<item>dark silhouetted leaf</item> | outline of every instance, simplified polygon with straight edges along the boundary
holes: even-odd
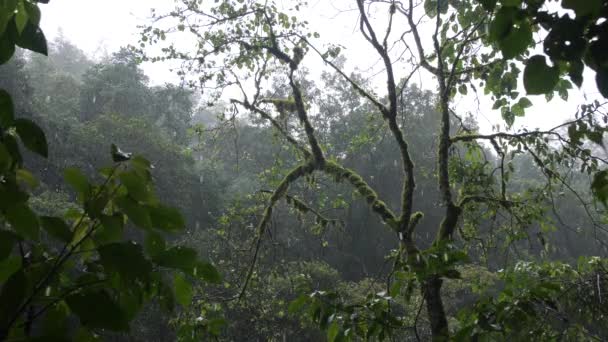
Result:
[[[25,49],[45,55],[48,55],[48,51],[47,42],[43,32],[39,27],[29,22],[26,26],[21,34],[16,38],[15,43],[19,46]]]
[[[16,232],[21,236],[27,239],[38,241],[39,237],[39,225],[38,218],[34,212],[25,204],[18,204],[8,209],[5,216],[7,221],[11,224]]]
[[[170,232],[175,232],[183,230],[185,227],[185,222],[181,214],[177,209],[161,205],[157,205],[149,210],[154,227]]]
[[[552,92],[559,80],[559,70],[555,67],[549,67],[546,63],[546,58],[541,55],[536,55],[529,58],[524,71],[524,85],[528,94],[533,95],[538,95]]]
[[[0,126],[5,128],[10,126],[14,119],[14,105],[10,95],[6,90],[0,89]]]
[[[136,225],[141,228],[152,228],[152,221],[150,215],[150,213],[146,207],[140,204],[127,196],[122,196],[115,199],[115,202],[122,211],[127,215],[128,219]]]
[[[70,227],[62,219],[57,217],[44,216],[40,218],[43,228],[53,237],[60,241],[65,243],[69,243],[72,239],[72,233]]]
[[[79,317],[82,324],[90,328],[105,329],[116,331],[127,331],[129,327],[129,323],[124,312],[120,307],[110,296],[106,291],[91,292],[79,293],[71,295],[66,298],[66,302],[71,310]]]
[[[22,141],[25,146],[32,151],[46,158],[48,155],[48,148],[46,138],[44,133],[40,127],[32,121],[27,119],[20,118],[14,121],[14,125],[18,134]]]
[[[152,271],[152,265],[143,255],[142,247],[134,242],[125,242],[123,243],[113,243],[99,247],[98,250],[100,257],[100,261],[107,273],[116,272],[124,279],[147,281]]]

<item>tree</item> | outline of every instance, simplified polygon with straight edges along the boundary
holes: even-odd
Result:
[[[607,200],[605,159],[584,145],[586,141],[602,144],[606,117],[599,102],[582,105],[572,120],[548,130],[512,130],[482,134],[466,122],[466,115],[454,106],[455,99],[479,88],[492,98],[509,128],[533,103],[523,94],[552,96],[556,92],[565,99],[572,82],[580,86],[585,63],[596,71],[597,88],[605,95],[604,67],[606,3],[602,1],[580,2],[564,1],[563,7],[575,10],[575,19],[540,0],[510,1],[375,1],[355,0],[359,31],[370,47],[365,53],[376,55],[384,67],[386,86],[381,97],[343,70],[336,59],[342,52],[337,43],[321,51],[314,42],[318,34],[310,31],[297,12],[305,3],[295,3],[288,9],[271,2],[225,0],[212,7],[191,1],[178,1],[178,8],[143,30],[139,46],[163,45],[163,56],[143,56],[144,60],[178,59],[186,65],[180,76],[190,84],[213,90],[234,86],[242,95],[230,103],[254,113],[274,128],[293,151],[294,168],[285,172],[268,198],[257,228],[253,263],[244,279],[241,296],[248,286],[261,245],[278,202],[289,197],[299,181],[320,176],[348,184],[391,231],[400,248],[390,256],[394,262],[394,297],[413,282],[420,291],[433,339],[521,336],[524,331],[543,338],[554,336],[598,336],[595,326],[575,323],[557,327],[548,323],[531,330],[527,324],[552,309],[568,317],[561,296],[568,286],[551,280],[548,289],[535,291],[534,282],[529,283],[532,296],[506,296],[506,303],[480,300],[479,305],[460,318],[460,326],[450,329],[441,291],[446,278],[458,278],[457,264],[472,262],[463,245],[480,237],[488,223],[496,224],[509,245],[528,236],[533,228],[546,223],[545,214],[561,187],[573,193],[590,218],[599,243],[605,238],[588,198],[572,186],[569,174],[574,167],[594,177],[592,188],[601,201]],[[359,172],[344,166],[344,162],[318,135],[324,121],[315,119],[315,95],[308,92],[302,67],[310,58],[320,58],[332,72],[344,78],[361,101],[367,103],[388,128],[401,160],[399,171],[384,176],[403,190],[397,201],[385,201]],[[422,171],[413,161],[410,145],[412,130],[409,107],[399,101],[403,91],[407,89],[412,75],[421,69],[435,80],[437,96],[433,104],[438,109],[439,125],[434,130],[437,141],[435,176],[442,213],[429,246],[415,236],[426,213],[417,210],[416,188]],[[298,300],[298,306],[310,305],[313,319],[327,330],[328,340],[349,339],[354,336],[386,338],[405,323],[390,311],[391,296],[380,295],[369,298],[377,306],[345,305],[336,297],[317,295]],[[527,155],[543,176],[543,182],[523,188],[511,186],[517,175],[511,162]],[[534,31],[544,36],[545,51],[555,65],[549,66],[544,55],[532,55],[537,44],[533,37]],[[264,80],[279,74],[285,80],[282,92],[269,91]],[[198,41],[194,50],[182,51],[175,42],[183,38]],[[600,262],[593,269],[601,279],[606,277]],[[500,305],[518,308],[503,316]],[[489,146],[496,158],[482,157]],[[286,124],[285,117],[293,117],[298,126]],[[393,54],[398,49],[407,57],[403,58]],[[524,90],[517,87],[523,75]],[[466,158],[453,157],[461,151]],[[373,315],[362,314],[371,307]],[[598,308],[585,307],[592,313]],[[542,245],[544,236],[538,233]]]
[[[221,277],[212,265],[201,260],[195,250],[177,245],[167,246],[164,235],[185,229],[186,223],[178,210],[161,203],[154,191],[150,160],[122,151],[113,144],[110,152],[111,166],[100,169],[97,176],[88,177],[76,167],[63,170],[65,182],[73,189],[75,200],[68,210],[56,216],[52,209],[50,215],[34,212],[35,201],[29,201],[40,182],[26,167],[24,148],[44,159],[49,156],[48,145],[44,132],[31,118],[35,109],[31,104],[28,83],[25,77],[0,84],[8,90],[0,89],[0,340],[95,340],[98,332],[115,331],[128,331],[130,323],[146,302],[156,299],[168,310],[173,310],[175,299],[188,298],[192,281],[198,278],[217,283]],[[0,3],[0,64],[5,64],[14,56],[16,46],[46,55],[48,51],[45,37],[39,26],[40,16],[39,1],[20,0]],[[144,244],[124,239],[125,232],[134,229],[146,237]],[[18,75],[24,72],[22,60],[4,70]],[[19,106],[14,104],[13,98],[20,100]]]

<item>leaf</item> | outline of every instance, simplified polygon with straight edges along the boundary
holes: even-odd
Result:
[[[46,39],[43,32],[39,27],[35,25],[30,22],[29,21],[22,33],[18,36],[15,40],[16,45],[28,50],[42,54],[46,56],[48,55],[48,48]]]
[[[193,271],[193,276],[196,276],[210,283],[217,284],[221,282],[221,275],[215,267],[209,263],[203,262],[199,262]]]
[[[448,9],[448,1],[446,0],[425,0],[424,5],[425,12],[429,17],[434,18],[437,14],[437,8],[439,5],[439,11],[443,14],[447,13]]]
[[[152,228],[152,222],[150,214],[146,206],[140,204],[134,200],[127,196],[122,196],[115,199],[115,202],[122,211],[127,215],[128,219],[132,222],[137,226],[141,228]]]
[[[88,180],[84,174],[80,170],[76,168],[71,167],[64,170],[64,178],[67,183],[74,189],[81,199],[83,201],[87,199],[90,195],[91,187]]]
[[[526,21],[522,21],[511,27],[509,33],[499,41],[499,46],[505,59],[511,59],[521,54],[526,51],[528,47],[533,41],[532,30],[530,24]]]
[[[99,247],[98,250],[100,257],[100,261],[108,275],[114,272],[118,273],[122,279],[147,281],[152,271],[152,264],[144,257],[141,245],[131,241],[120,243],[112,243]]]
[[[22,259],[19,255],[6,258],[5,260],[0,261],[0,283],[4,282],[22,267]]]
[[[118,213],[113,215],[100,215],[99,219],[101,223],[101,227],[96,231],[95,239],[101,245],[122,240],[123,233],[124,227],[124,216]]]
[[[24,6],[29,18],[29,20],[33,25],[38,26],[40,22],[41,16],[40,10],[37,5],[28,1],[24,1]]]
[[[142,202],[146,202],[150,199],[150,195],[148,189],[147,182],[139,176],[136,172],[132,171],[125,171],[127,172],[122,172],[119,176],[122,184],[126,187],[129,194],[134,199]]]
[[[15,51],[15,46],[14,42],[10,39],[8,34],[3,34],[5,35],[0,35],[0,65],[4,64],[10,60],[13,55]]]
[[[123,162],[128,160],[131,159],[131,153],[127,153],[121,150],[114,144],[112,144],[111,147],[111,152],[112,158],[114,162]]]
[[[79,317],[82,324],[90,328],[97,329],[107,329],[115,331],[127,331],[129,328],[129,323],[124,312],[120,307],[110,296],[106,291],[102,291],[79,293],[68,296],[65,300],[71,310]]]
[[[35,188],[39,185],[39,183],[35,176],[27,170],[23,169],[17,169],[15,173],[16,177],[19,182],[27,184],[30,188],[34,189]]]
[[[19,235],[27,239],[37,241],[39,238],[39,225],[38,218],[34,212],[25,204],[17,204],[7,210],[5,215],[6,219],[12,226]]]
[[[0,89],[0,127],[9,127],[12,123],[14,119],[14,105],[10,95],[6,90]],[[0,56],[2,53],[0,51]],[[0,48],[1,50],[1,45]]]
[[[327,333],[327,338],[328,342],[334,342],[339,333],[339,326],[337,321],[335,320],[334,319],[328,328]]]
[[[482,6],[485,10],[490,12],[494,10],[495,9],[497,0],[477,0]]]
[[[585,1],[577,0],[562,0],[562,7],[568,9],[573,9],[577,17],[577,18],[582,16],[591,15],[597,15],[601,10],[603,5],[602,0],[583,0]]]
[[[531,107],[532,107],[532,103],[528,98],[524,97],[523,97],[519,99],[518,104],[520,107],[525,109]]]
[[[48,157],[48,148],[46,138],[44,133],[40,127],[32,121],[28,119],[19,118],[14,121],[14,125],[19,136],[24,144],[26,148],[44,157]]]
[[[160,266],[169,268],[178,269],[190,273],[194,270],[197,265],[197,254],[195,250],[188,248],[180,246],[176,246],[169,249],[160,254],[152,259]]]
[[[308,301],[309,296],[302,294],[297,298],[290,303],[288,307],[288,312],[292,314],[294,314],[299,311],[304,307]]]
[[[174,277],[174,284],[175,296],[178,303],[185,307],[187,307],[191,304],[193,295],[193,290],[192,286],[188,281],[181,273],[177,273]]]
[[[69,226],[62,219],[57,217],[44,216],[40,218],[43,228],[53,237],[60,241],[65,243],[69,243],[72,239],[72,232]]]
[[[4,144],[0,143],[0,173],[3,173],[10,170],[12,165],[12,160],[11,156],[9,152],[4,145]]]
[[[559,80],[559,71],[557,67],[550,67],[546,64],[546,60],[545,56],[540,55],[536,55],[529,58],[524,71],[523,82],[524,80],[524,86],[528,94],[533,95],[538,95],[552,92]]]
[[[3,260],[9,256],[10,256],[14,246],[18,241],[18,237],[13,233],[9,231],[4,230],[0,230],[0,260]]]
[[[594,175],[593,180],[591,186],[592,191],[595,197],[606,206],[608,201],[608,170],[603,170],[598,172]]]
[[[0,326],[5,327],[10,319],[14,316],[19,307],[24,300],[27,292],[27,279],[22,269],[11,276],[2,287],[0,294]]]
[[[144,248],[147,254],[151,256],[156,256],[164,252],[166,248],[166,244],[164,238],[158,233],[154,231],[148,231],[146,235],[144,242]]]
[[[15,24],[17,29],[17,32],[20,36],[28,23],[28,17],[29,17],[24,6],[24,0],[22,0],[18,2],[17,11],[14,16],[15,20]]]
[[[599,69],[596,74],[596,81],[597,87],[601,94],[606,98],[608,98],[608,69],[605,68]]]
[[[149,211],[154,226],[165,231],[172,232],[177,232],[183,230],[185,227],[185,222],[180,212],[176,208],[168,207],[161,205],[156,205],[158,206],[151,207]]]

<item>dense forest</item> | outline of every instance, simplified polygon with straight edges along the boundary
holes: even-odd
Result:
[[[306,22],[306,3],[245,0],[198,1],[176,0],[172,12],[153,14],[136,42],[95,59],[62,34],[48,40],[39,25],[46,1],[0,1],[0,341],[507,341],[604,341],[608,339],[608,156],[604,139],[608,118],[604,100],[608,95],[608,1],[482,0],[395,1],[352,0],[354,32],[365,43],[363,51],[344,47],[345,42],[323,42],[324,32]],[[545,114],[534,109],[548,101],[575,101],[579,109],[551,128],[526,127],[526,117]],[[181,82],[154,85],[141,64],[169,62]],[[473,98],[486,111],[500,111],[502,119],[485,129],[473,109],[459,105]],[[376,63],[380,76],[352,66],[363,56]],[[576,95],[583,83],[598,91],[594,98]]]

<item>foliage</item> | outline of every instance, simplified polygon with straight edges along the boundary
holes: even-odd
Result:
[[[194,278],[217,283],[219,275],[213,266],[199,260],[195,251],[181,246],[166,247],[163,234],[176,232],[185,228],[185,222],[178,210],[161,204],[154,192],[152,182],[151,163],[142,157],[123,152],[112,144],[112,166],[101,169],[96,181],[84,175],[79,169],[69,168],[64,171],[65,182],[71,186],[77,198],[78,208],[69,210],[61,216],[46,216],[35,214],[28,201],[30,194],[38,185],[38,181],[24,166],[24,160],[17,138],[24,147],[45,158],[49,155],[46,137],[42,129],[30,119],[15,117],[16,108],[9,93],[0,89],[0,169],[2,182],[0,188],[0,217],[2,241],[0,260],[2,267],[0,298],[0,339],[95,339],[99,330],[127,331],[130,323],[145,302],[157,297],[167,310],[173,310],[175,298],[185,298],[184,290]],[[2,64],[9,60],[14,50],[14,45],[45,54],[47,50],[46,41],[39,27],[40,11],[35,2],[22,0],[13,2],[3,2],[0,14],[0,33]],[[138,228],[148,237],[144,246],[124,239],[125,229]],[[182,281],[180,286],[172,287],[166,280],[166,270],[175,270]],[[78,317],[78,328],[72,318]]]

